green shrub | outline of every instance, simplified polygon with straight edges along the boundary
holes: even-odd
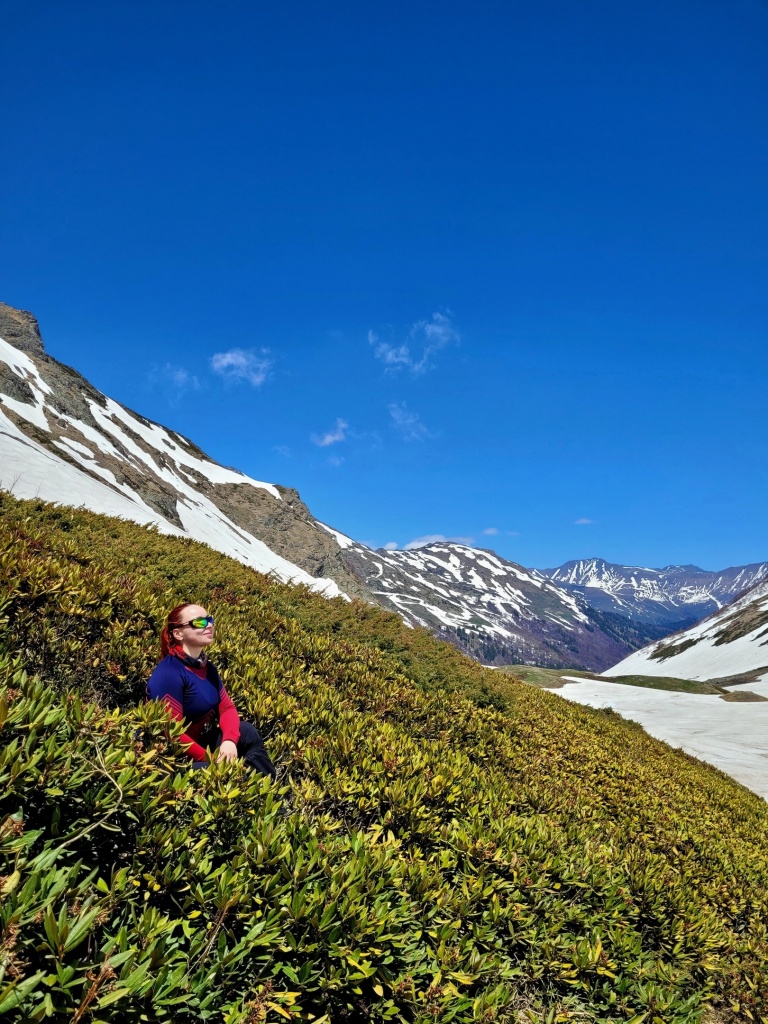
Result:
[[[622,722],[483,669],[422,631],[407,630],[395,617],[356,602],[330,601],[268,579],[206,548],[101,516],[3,497],[0,579],[0,1011],[8,1021],[340,1021],[620,1021],[689,1024],[714,1007],[721,1020],[768,1021],[766,805],[735,782]],[[190,772],[161,707],[141,701],[165,611],[180,601],[200,601],[217,613],[216,660],[240,710],[258,722],[280,771],[276,787],[235,765]]]

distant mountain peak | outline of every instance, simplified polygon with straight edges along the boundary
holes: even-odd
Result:
[[[718,571],[706,571],[695,565],[669,565],[661,569],[621,565],[598,558],[568,561],[556,569],[541,570],[545,576],[583,598],[596,610],[631,616],[634,620],[668,626],[670,631],[684,628],[731,602],[739,595],[768,576],[768,562],[732,567]]]
[[[417,548],[373,551],[351,543],[342,553],[351,570],[368,586],[378,603],[396,612],[413,626],[422,626],[447,639],[477,659],[492,664],[525,663],[598,669],[607,667],[617,650],[637,647],[648,634],[623,618],[621,623],[592,612],[587,604],[539,572],[506,560],[492,550],[450,541],[435,541]]]

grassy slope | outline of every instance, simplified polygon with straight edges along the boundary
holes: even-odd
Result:
[[[600,680],[621,685],[628,685],[654,689],[714,695],[728,693],[723,688],[712,683],[688,680],[672,677],[658,677],[637,675],[608,677],[579,670],[555,670],[523,665],[505,666],[503,670],[507,674],[526,682],[545,688],[557,689],[563,685],[564,677],[580,677]]]
[[[134,1021],[385,1020],[419,1021],[578,1020],[690,1022],[714,1006],[722,1019],[768,1021],[766,804],[726,777],[667,747],[625,722],[487,671],[388,614],[277,584],[198,544],[158,536],[131,524],[2,496],[0,680],[0,874],[0,1011],[10,1020]],[[139,703],[164,612],[179,600],[202,601],[217,614],[216,659],[241,710],[257,718],[281,772],[277,791],[233,767],[191,774],[165,737],[160,709]]]

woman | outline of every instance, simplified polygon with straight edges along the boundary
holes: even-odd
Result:
[[[217,761],[231,761],[241,756],[251,768],[275,778],[275,770],[257,729],[250,723],[241,721],[214,665],[207,658],[207,648],[214,640],[214,618],[199,604],[186,604],[175,607],[169,614],[161,636],[162,660],[151,675],[147,685],[147,699],[163,701],[175,720],[184,722],[186,729],[180,740],[197,769],[209,763],[207,749],[218,750]]]

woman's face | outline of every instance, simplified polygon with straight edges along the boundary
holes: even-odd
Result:
[[[192,604],[184,607],[178,620],[185,625],[175,627],[173,631],[174,637],[181,641],[182,645],[195,648],[207,647],[214,640],[214,626],[212,621],[208,621],[202,629],[189,624],[191,620],[208,617],[208,611],[202,606]]]

